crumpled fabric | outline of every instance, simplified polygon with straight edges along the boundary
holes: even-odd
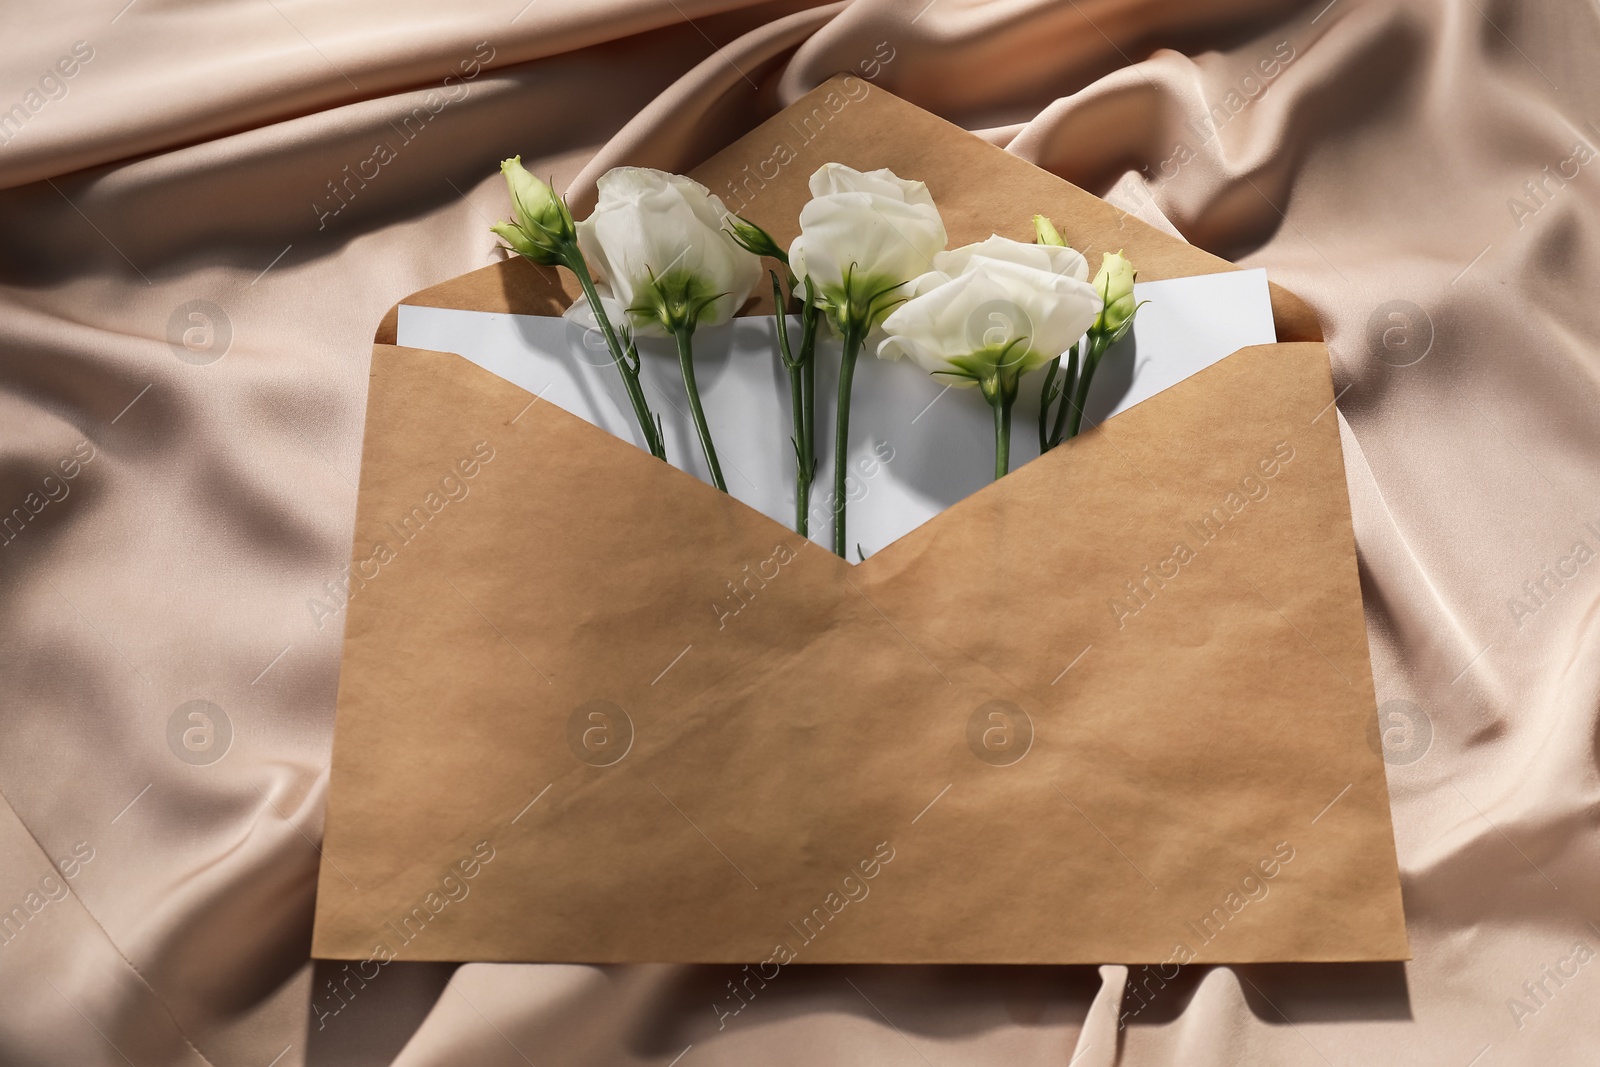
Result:
[[[34,5],[8,11],[0,92],[0,700],[0,1062],[8,1064],[658,1064],[1477,1064],[1591,1062],[1600,1043],[1596,737],[1600,608],[1599,170],[1595,163],[1600,13],[1580,0],[1219,0],[857,0],[826,5],[698,0],[515,0],[460,9],[412,0],[216,5],[184,0],[118,0],[89,8]],[[1317,309],[1331,346],[1379,706],[1371,741],[1385,753],[1414,961],[1403,965],[1194,967],[1167,981],[1141,967],[795,967],[728,1015],[728,967],[393,964],[369,983],[307,958],[329,754],[370,342],[379,319],[404,295],[494,261],[489,223],[507,212],[497,161],[516,153],[588,210],[599,173],[621,163],[685,170],[831,74],[850,70],[1208,249],[1268,273]]]

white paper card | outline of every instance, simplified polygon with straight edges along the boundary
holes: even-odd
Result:
[[[993,414],[976,389],[947,387],[908,361],[886,362],[864,351],[854,379],[847,488],[849,560],[872,554],[993,480]],[[1176,384],[1243,347],[1276,341],[1265,272],[1259,269],[1136,284],[1135,295],[1143,304],[1131,335],[1106,355],[1093,380],[1084,418],[1085,430]],[[406,347],[453,352],[621,438],[643,442],[619,375],[599,337],[562,318],[512,315],[401,305],[397,342]],[[696,380],[730,494],[792,530],[795,520],[795,478],[788,378],[776,353],[774,318],[749,317],[695,334]],[[648,403],[662,419],[669,460],[709,482],[671,340],[639,339]],[[815,436],[819,460],[810,509],[812,539],[831,549],[834,419],[839,346],[825,337],[818,348]],[[1037,416],[1043,371],[1025,376],[1014,412],[1011,455],[1012,470],[1039,456]]]

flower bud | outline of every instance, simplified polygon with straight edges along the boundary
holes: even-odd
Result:
[[[1068,243],[1062,237],[1050,219],[1042,215],[1035,215],[1033,219],[1035,227],[1037,244],[1059,246],[1065,247]]]
[[[491,227],[513,250],[535,262],[548,265],[561,261],[563,254],[574,247],[576,240],[575,224],[567,206],[549,185],[528,172],[521,163],[520,156],[503,161],[501,168],[511,195],[515,222]]]
[[[1136,310],[1133,288],[1137,272],[1129,260],[1120,251],[1116,253],[1104,252],[1102,265],[1092,284],[1103,300],[1104,307],[1091,329],[1116,340],[1124,333]]]
[[[528,258],[538,261],[543,253],[526,235],[518,225],[512,222],[500,221],[490,227],[491,231],[501,238],[510,250]]]
[[[775,259],[787,265],[789,260],[787,251],[778,246],[774,240],[764,229],[735,214],[729,213],[726,220],[730,232],[735,242],[754,255]]]

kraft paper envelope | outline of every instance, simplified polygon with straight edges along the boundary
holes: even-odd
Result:
[[[453,354],[375,345],[313,954],[350,960],[691,961],[749,964],[767,980],[786,962],[1136,963],[1387,960],[1409,958],[1382,758],[1371,742],[1374,696],[1327,352],[1303,303],[1275,289],[1279,344],[1246,348],[988,486],[854,567],[736,501]],[[926,180],[958,245],[996,232],[1027,238],[1033,213],[1048,213],[1087,255],[1124,247],[1147,279],[1211,273],[1229,265],[857,79],[833,79],[693,172],[728,203],[788,242],[814,167],[829,159]],[[508,261],[408,298],[407,304],[558,314],[574,296],[554,272]],[[734,583],[744,607],[732,619],[712,609]]]

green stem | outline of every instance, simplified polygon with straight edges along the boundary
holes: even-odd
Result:
[[[1051,389],[1059,371],[1061,360],[1059,355],[1048,364],[1047,371],[1040,393],[1040,407],[1038,417],[1039,450],[1041,455],[1048,451],[1050,446],[1048,432],[1050,405],[1054,398]]]
[[[802,367],[793,357],[787,322],[788,301],[785,296],[777,273],[769,271],[773,294],[775,314],[775,328],[781,360],[789,376],[792,432],[791,441],[796,468],[796,507],[795,530],[805,536],[808,528],[807,505],[802,487],[807,474],[804,456],[803,397]]]
[[[815,459],[809,390],[814,381],[811,363],[815,340],[815,312],[802,314],[802,338],[799,358],[794,356],[788,329],[786,311],[793,296],[792,292],[785,298],[776,272],[770,272],[776,313],[775,322],[781,358],[789,377],[793,433],[792,440],[796,465],[796,511],[795,530],[803,536],[809,536],[809,508],[810,488],[815,469]]]
[[[846,503],[845,488],[848,459],[850,401],[854,372],[865,329],[854,324],[847,324],[844,330],[840,375],[834,451],[833,550],[839,557],[846,558]]]
[[[623,379],[638,422],[643,433],[648,449],[655,458],[665,459],[665,451],[655,418],[649,408],[639,380],[636,363],[630,363],[622,347],[621,342],[605,311],[584,258],[575,245],[562,261],[576,277],[606,340],[616,366]]]
[[[1092,328],[1088,334],[1081,377],[1066,436],[1073,437],[1078,434],[1091,380],[1099,364],[1108,351],[1125,336],[1132,327],[1133,315],[1131,314],[1114,332]],[[1135,315],[1142,303],[1134,307]]]
[[[804,474],[797,487],[802,509],[806,516],[797,532],[808,534],[810,497],[817,464],[815,433],[815,348],[821,312],[812,299],[811,283],[807,278],[804,291],[805,304],[802,310],[802,336],[799,360],[802,367],[802,414],[803,436],[801,452],[805,465]]]
[[[796,470],[796,532],[803,536],[808,536],[809,489],[811,477],[811,464],[804,427],[804,368],[797,364],[788,366],[791,398],[791,412],[794,431]]]
[[[1069,350],[1067,368],[1062,381],[1062,397],[1056,413],[1048,447],[1052,448],[1059,444],[1063,437],[1065,420],[1072,403],[1078,372],[1079,346],[1075,345]]]
[[[1106,339],[1103,335],[1091,331],[1083,363],[1083,367],[1076,398],[1068,425],[1066,436],[1070,438],[1078,435],[1091,380],[1108,346]]]
[[[694,422],[715,487],[726,494],[727,490],[705,417],[696,383],[693,364],[692,341],[693,328],[681,327],[673,332],[676,340],[681,373],[688,397]]]
[[[1003,390],[991,403],[994,412],[996,449],[995,468],[995,479],[999,480],[1009,472],[1009,459],[1012,413],[1014,397]]]

